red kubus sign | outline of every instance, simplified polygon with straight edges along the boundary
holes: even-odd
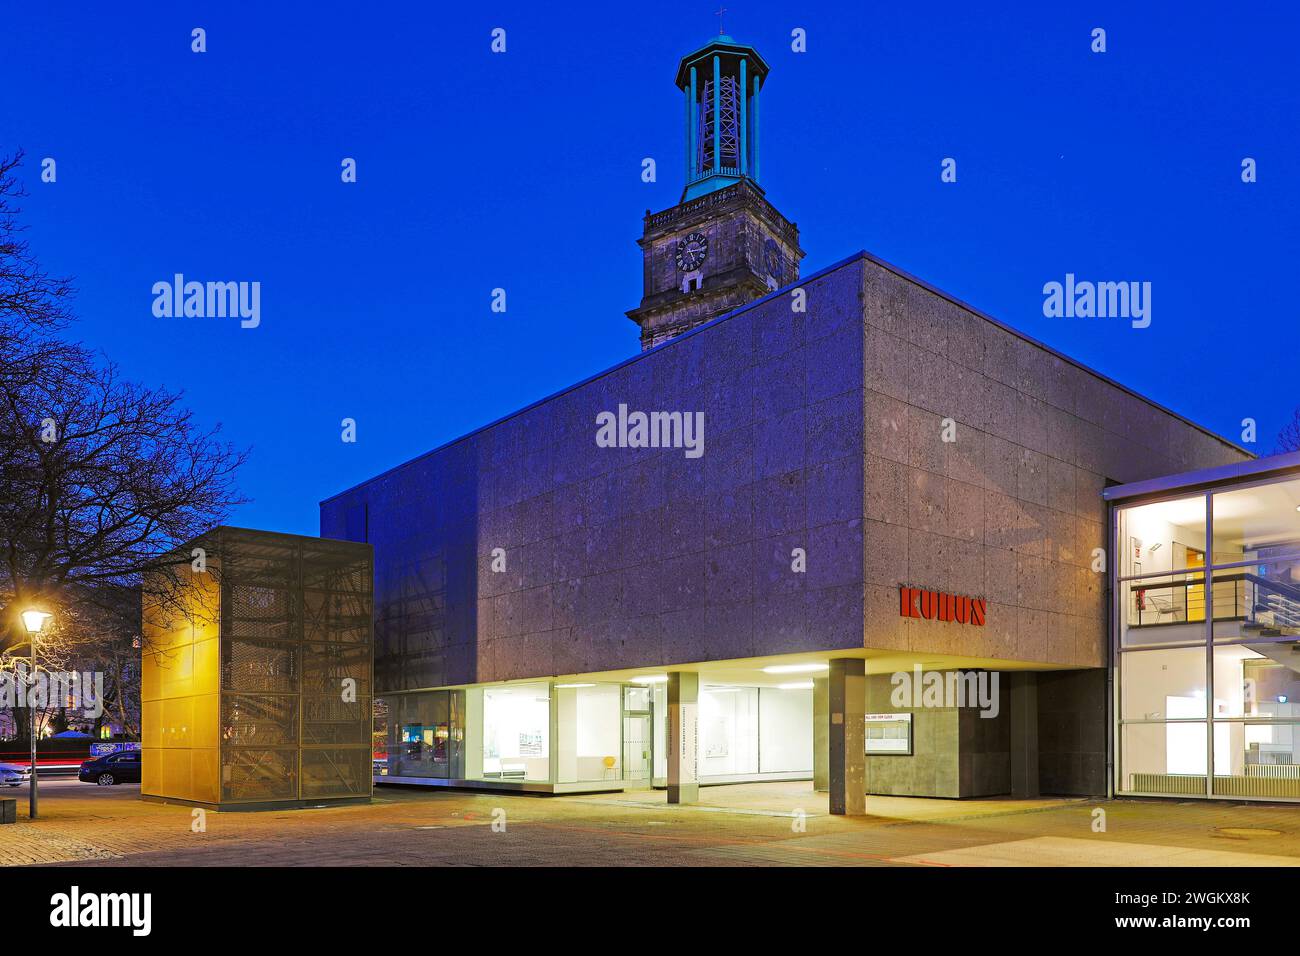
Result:
[[[986,600],[948,593],[903,586],[900,590],[900,616],[952,622],[977,626],[985,626]]]

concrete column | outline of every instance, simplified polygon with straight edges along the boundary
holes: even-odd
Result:
[[[699,674],[686,672],[669,672],[667,688],[667,799],[669,804],[693,804],[698,802],[699,792],[697,764],[698,744],[698,702]]]
[[[829,679],[824,677],[813,679],[813,780],[815,792],[828,792],[830,788],[829,781]]]
[[[828,736],[830,813],[842,815],[865,815],[865,729],[866,695],[865,661],[861,659],[831,659],[828,680],[828,701],[829,711]]]
[[[1010,731],[1010,759],[1012,795],[1019,798],[1039,797],[1038,676],[1036,672],[1004,672],[1003,676],[1010,679],[1009,716],[1011,724]]]

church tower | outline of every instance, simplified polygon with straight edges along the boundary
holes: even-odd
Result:
[[[685,185],[678,205],[654,214],[647,210],[639,243],[643,253],[644,293],[639,306],[626,314],[640,326],[643,351],[798,279],[801,258],[797,227],[772,207],[760,185],[760,93],[770,69],[754,48],[721,34],[705,46],[681,59],[675,82],[683,94],[685,119]]]

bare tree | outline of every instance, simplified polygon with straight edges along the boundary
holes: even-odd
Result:
[[[15,387],[0,381],[0,543],[0,591],[13,601],[51,600],[58,605],[91,603],[98,588],[138,585],[142,572],[173,566],[160,556],[212,526],[240,501],[233,488],[233,474],[246,456],[217,440],[217,431],[198,428],[176,394],[123,381],[112,363],[98,368],[77,362],[41,369]]]
[[[20,151],[10,157],[0,156],[0,375],[10,375],[9,363],[37,349],[42,335],[61,329],[70,321],[69,300],[73,292],[69,278],[53,278],[40,267],[22,234],[25,228],[20,222],[21,209],[17,202],[26,194],[15,173],[24,155]]]
[[[23,194],[13,172],[21,156],[0,160],[0,664],[27,650],[29,641],[18,615],[27,606],[41,604],[56,615],[40,638],[40,656],[51,663],[83,657],[110,635],[140,635],[140,586],[166,591],[178,583],[176,547],[218,523],[241,501],[233,477],[247,454],[220,440],[218,430],[199,427],[177,393],[124,380],[116,366],[79,345],[56,337],[69,321],[70,283],[43,273],[20,234],[14,198]],[[164,592],[151,598],[166,607],[172,598]]]
[[[1297,407],[1292,413],[1291,417],[1279,432],[1277,439],[1277,446],[1274,453],[1277,454],[1300,451],[1300,407]]]

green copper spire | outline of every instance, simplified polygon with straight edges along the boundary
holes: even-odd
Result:
[[[748,179],[757,186],[759,177],[759,93],[770,68],[753,47],[739,43],[728,35],[720,34],[698,50],[681,59],[675,85],[684,92],[685,106],[686,180],[682,202]]]

